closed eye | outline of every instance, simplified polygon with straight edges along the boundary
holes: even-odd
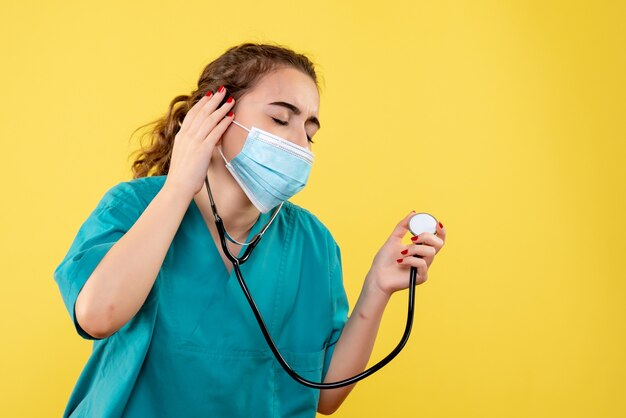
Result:
[[[283,121],[273,117],[270,117],[278,124],[284,126],[288,125],[288,123],[287,121]],[[307,134],[307,140],[311,143],[313,144],[314,142]]]

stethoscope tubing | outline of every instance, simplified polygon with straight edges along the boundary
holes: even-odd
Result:
[[[415,290],[417,271],[416,267],[411,266],[410,272],[407,319],[405,328],[402,338],[395,348],[385,357],[380,361],[366,370],[354,376],[339,381],[326,383],[314,382],[300,376],[290,367],[281,354],[270,334],[259,310],[245,282],[240,269],[240,265],[249,259],[250,254],[259,242],[266,228],[256,235],[247,247],[241,258],[234,256],[227,247],[225,237],[226,233],[223,222],[216,210],[207,179],[206,183],[220,238],[221,245],[224,252],[233,265],[238,282],[252,310],[268,346],[283,369],[295,380],[305,386],[317,389],[333,389],[350,385],[355,383],[371,375],[383,367],[399,354],[406,344],[409,338],[413,322],[414,314]],[[276,210],[271,219],[277,214]]]

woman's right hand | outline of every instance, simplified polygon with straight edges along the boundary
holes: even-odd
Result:
[[[234,118],[234,114],[229,112],[234,105],[234,99],[226,102],[218,108],[227,93],[226,89],[221,85],[222,92],[218,89],[214,94],[202,98],[190,108],[185,116],[180,129],[175,137],[170,165],[165,184],[186,196],[191,200],[193,196],[202,190],[215,145],[221,137]]]

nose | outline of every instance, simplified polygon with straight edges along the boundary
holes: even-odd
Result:
[[[297,140],[296,144],[301,146],[304,148],[310,149],[310,144],[308,140],[306,131],[305,130],[303,126],[302,128],[297,136],[296,135]]]

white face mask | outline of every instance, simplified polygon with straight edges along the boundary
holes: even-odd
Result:
[[[225,158],[220,145],[219,149],[228,169],[250,200],[260,212],[266,213],[282,202],[287,200],[301,190],[305,186],[308,179],[314,158],[314,154],[309,150],[280,137],[253,126],[251,130],[233,120],[233,123],[246,130],[248,134],[242,150],[229,162]]]

